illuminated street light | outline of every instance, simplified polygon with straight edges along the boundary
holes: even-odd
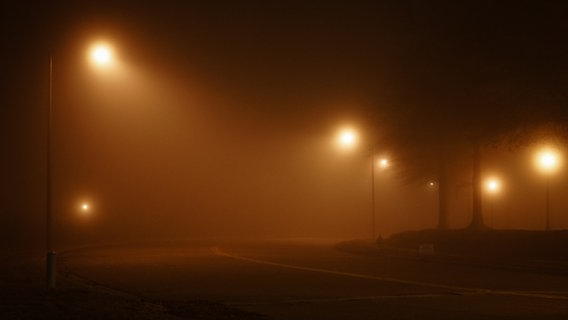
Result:
[[[494,194],[499,192],[501,187],[501,185],[500,181],[494,178],[490,178],[492,179],[488,179],[486,183],[486,189],[489,193]]]
[[[81,216],[86,217],[90,216],[91,210],[92,209],[90,204],[86,202],[84,202],[80,204],[79,209],[78,211]]]
[[[375,188],[375,169],[377,165],[383,170],[387,169],[390,165],[389,159],[382,158],[377,161],[376,156],[375,148],[374,144],[371,148],[371,177],[372,183],[371,181],[372,203],[372,239],[375,240],[376,236],[376,211]]]
[[[375,174],[376,166],[384,170],[390,166],[389,160],[385,158],[377,159],[376,157],[375,146],[371,144],[370,148],[371,168],[371,188],[372,208],[371,212],[372,216],[371,226],[372,224],[372,239],[375,240],[376,236],[376,217],[375,210],[376,212],[375,189]],[[339,131],[337,137],[337,141],[339,145],[343,148],[352,148],[356,145],[358,141],[358,137],[356,131],[350,128],[346,128]]]
[[[390,163],[388,159],[384,158],[383,158],[379,160],[378,164],[381,169],[385,169],[389,167]]]
[[[549,174],[553,172],[557,169],[559,160],[558,161],[558,157],[557,153],[551,150],[545,150],[538,154],[537,160],[538,162],[539,167],[544,173]]]
[[[557,152],[553,150],[549,149],[545,149],[538,153],[536,159],[538,168],[546,175],[546,221],[545,230],[551,230],[550,223],[550,178],[551,174],[557,170],[559,166],[560,158]]]
[[[357,142],[357,134],[354,130],[350,129],[344,129],[339,132],[338,137],[338,142],[341,147],[346,148],[351,148],[355,146]]]
[[[90,48],[89,53],[89,57],[91,62],[95,65],[99,67],[107,67],[111,65],[113,61],[113,52],[111,48],[108,44],[102,43],[97,43]]]
[[[54,250],[52,241],[53,237],[52,197],[52,175],[51,171],[52,163],[51,149],[52,133],[53,94],[53,56],[50,56],[49,65],[49,100],[47,120],[46,168],[46,286],[48,290],[56,288],[56,254]],[[112,49],[108,45],[98,44],[91,47],[90,54],[90,61],[99,66],[110,66],[113,61]],[[81,209],[86,212],[89,208],[88,204],[84,204]]]
[[[495,195],[499,193],[501,189],[501,182],[499,179],[495,178],[490,178],[486,180],[485,185],[485,189],[487,193],[491,195]],[[490,202],[490,225],[494,224],[493,223],[493,215],[494,211],[493,204],[493,199],[491,199]]]

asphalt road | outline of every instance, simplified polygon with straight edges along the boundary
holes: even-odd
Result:
[[[151,299],[188,301],[203,300],[218,302],[274,319],[568,319],[568,275],[528,272],[461,263],[447,263],[442,259],[435,260],[384,255],[363,255],[337,250],[333,241],[313,240],[280,240],[261,242],[171,243],[167,244],[116,246],[94,248],[71,251],[61,255],[62,268],[72,274],[104,286]]]

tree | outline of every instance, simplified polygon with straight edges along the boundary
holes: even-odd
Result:
[[[402,169],[401,175],[405,180],[416,181],[436,177],[439,183],[439,228],[446,227],[449,213],[445,209],[448,181],[456,177],[455,167],[466,167],[471,171],[472,205],[471,228],[484,228],[482,209],[482,175],[484,150],[504,141],[512,146],[525,144],[533,138],[524,137],[524,133],[549,122],[565,124],[568,118],[566,93],[568,66],[565,57],[568,53],[568,47],[559,40],[568,29],[568,25],[559,10],[551,6],[522,3],[512,7],[506,4],[468,4],[454,6],[437,6],[429,4],[414,12],[419,12],[399,35],[396,55],[392,56],[391,67],[388,71],[390,90],[382,100],[381,111],[390,130],[383,140],[392,148]]]

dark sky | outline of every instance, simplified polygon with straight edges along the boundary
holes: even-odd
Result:
[[[242,228],[243,233],[276,234],[349,234],[365,232],[355,211],[366,211],[366,182],[364,164],[348,166],[325,145],[339,123],[348,121],[367,128],[368,139],[395,129],[405,118],[435,114],[443,117],[527,113],[555,119],[566,117],[564,93],[568,79],[566,6],[557,1],[119,1],[43,2],[39,4],[4,1],[2,5],[2,93],[1,120],[2,224],[14,233],[38,236],[43,232],[46,117],[49,55],[54,56],[54,207],[60,213],[59,228],[69,230],[75,226],[70,203],[81,197],[96,198],[106,217],[88,232],[81,229],[72,235],[104,232],[111,234],[185,234],[182,225],[199,236],[231,234],[230,229]],[[129,79],[93,80],[82,61],[84,45],[98,36],[112,40],[129,70]],[[429,217],[417,219],[425,226],[434,219]],[[401,229],[408,217],[392,223]]]
[[[28,86],[42,55],[72,56],[71,47],[81,45],[80,39],[96,34],[109,35],[121,42],[129,60],[147,64],[181,78],[193,76],[213,90],[223,90],[223,96],[234,101],[243,109],[255,115],[286,119],[319,103],[329,106],[334,102],[341,113],[343,104],[357,105],[366,118],[382,101],[384,105],[416,104],[417,100],[431,95],[437,104],[443,90],[459,91],[462,87],[514,79],[522,85],[550,84],[556,86],[564,83],[566,47],[562,40],[567,28],[563,18],[566,10],[555,1],[462,1],[455,3],[440,1],[225,1],[210,3],[205,1],[113,2],[88,1],[77,4],[5,5],[3,24],[7,59],[14,62],[3,67],[14,77],[9,83],[24,83]],[[267,101],[274,106],[270,108],[256,108]],[[458,100],[461,93],[445,92],[446,96],[456,95]]]

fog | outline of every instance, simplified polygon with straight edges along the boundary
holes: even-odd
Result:
[[[54,176],[55,211],[59,213],[58,226],[62,239],[73,242],[72,238],[132,240],[173,238],[264,237],[330,237],[353,238],[370,236],[371,206],[369,159],[366,148],[345,152],[334,143],[336,124],[324,118],[318,121],[273,118],[269,115],[254,116],[233,102],[217,98],[218,93],[180,79],[168,79],[168,72],[147,74],[153,70],[123,66],[121,81],[105,80],[92,89],[91,79],[72,84],[60,92],[71,92],[65,106],[61,104],[55,119]],[[401,198],[398,213],[412,209],[419,223],[412,222],[410,216],[384,215],[384,232],[400,229],[400,225],[428,225],[422,215],[428,211],[431,221],[435,208],[426,190],[422,190],[426,195],[417,196],[418,203],[407,204]],[[407,192],[388,174],[379,179],[377,192],[385,194],[385,207],[397,207],[386,202],[396,192]],[[91,210],[82,215],[78,206],[83,201],[91,203]],[[258,105],[254,108],[266,108],[270,106]]]
[[[160,16],[145,8],[129,19],[121,18],[125,8],[90,19],[69,18],[52,29],[62,31],[51,45],[54,62],[53,85],[52,184],[55,247],[62,248],[98,243],[163,239],[269,238],[302,237],[365,238],[372,236],[371,178],[369,146],[398,126],[388,120],[413,110],[394,98],[401,91],[405,97],[415,88],[401,75],[413,67],[414,59],[399,57],[405,43],[418,38],[393,16],[383,11],[380,22],[365,14],[365,6],[346,13],[334,7],[323,13],[313,8],[306,11],[263,9],[256,13],[205,8],[186,17],[173,6]],[[41,248],[45,234],[45,161],[49,75],[48,50],[29,51],[20,61],[23,77],[12,79],[11,109],[6,111],[3,144],[2,237],[5,243],[22,243]],[[533,144],[511,151],[507,144],[495,144],[483,149],[482,176],[497,175],[504,181],[500,194],[483,196],[485,224],[495,228],[543,229],[546,179],[535,170],[532,158]],[[420,181],[403,180],[395,162],[391,168],[375,171],[376,231],[383,236],[411,229],[435,228],[438,218],[437,188]],[[467,162],[451,180],[449,226],[453,228],[465,228],[471,219],[471,170]],[[566,173],[560,170],[550,179],[551,219],[554,228],[567,228]],[[113,44],[117,61],[111,70],[95,70],[84,61],[84,51],[90,41],[103,37]],[[341,150],[335,142],[338,128],[347,123],[361,130],[361,142],[350,151]],[[33,31],[42,44],[49,42],[41,31]],[[89,203],[88,213],[80,211],[82,203]],[[371,43],[370,39],[380,39],[381,45]],[[420,105],[419,96],[412,103]],[[409,87],[394,87],[403,83]]]

